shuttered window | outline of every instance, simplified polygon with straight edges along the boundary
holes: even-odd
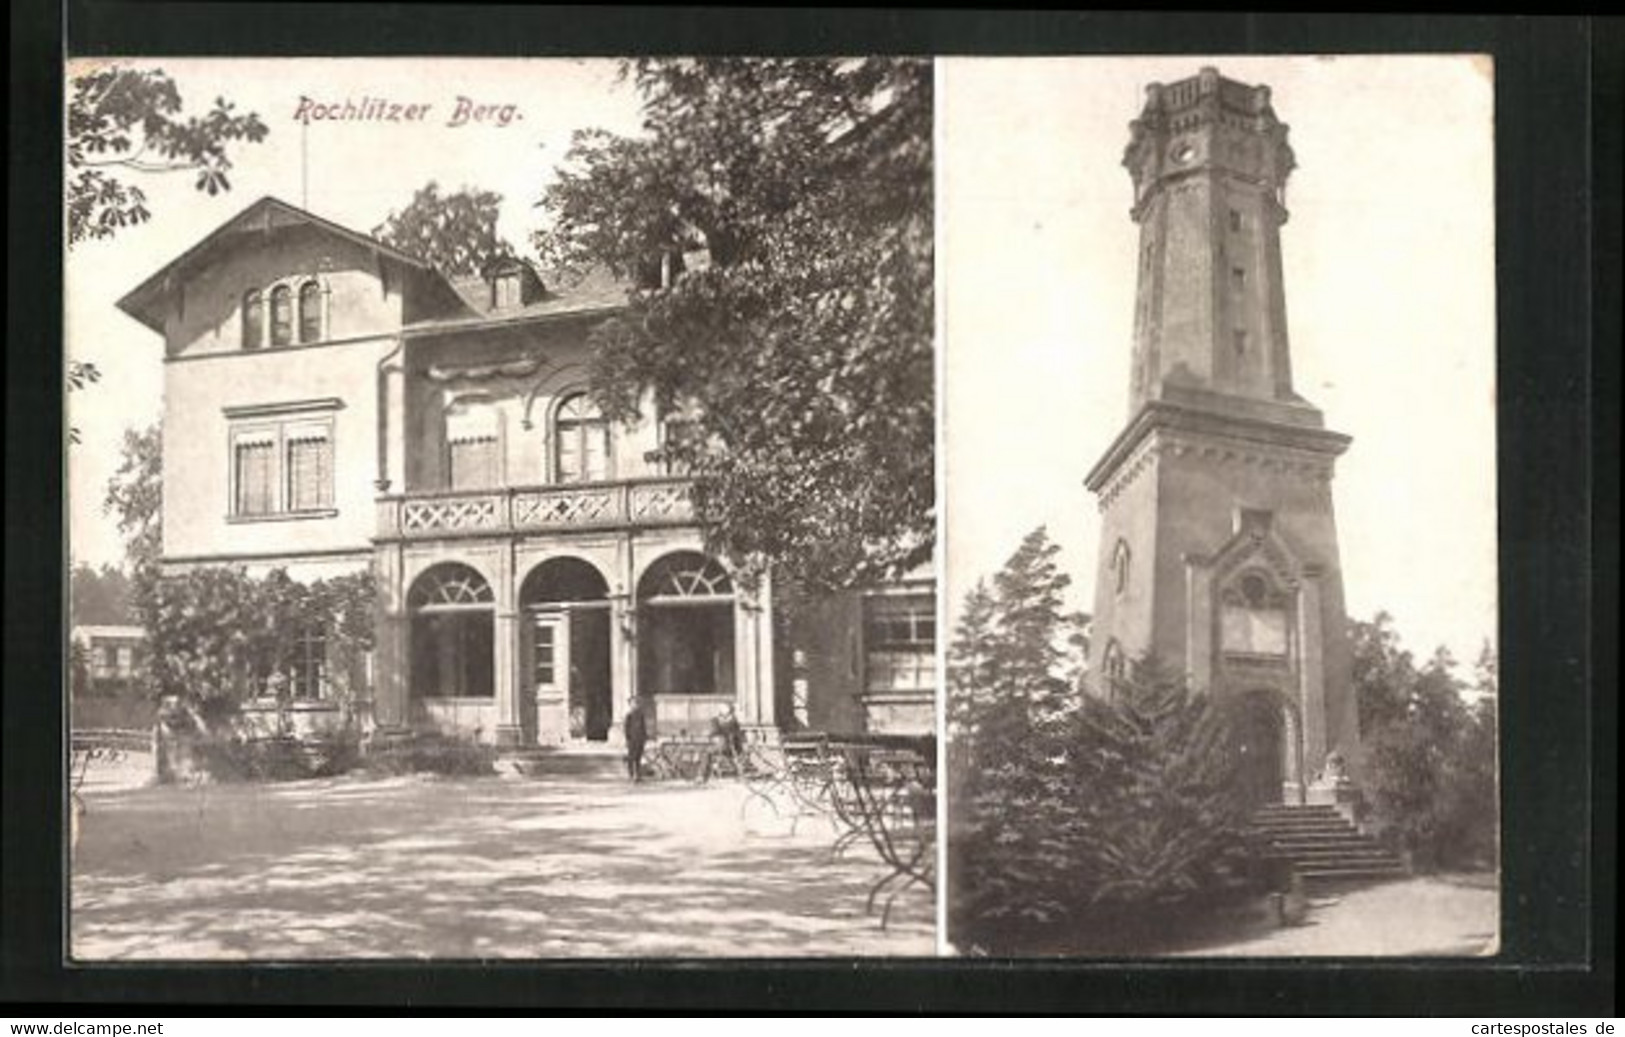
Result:
[[[498,440],[494,435],[453,441],[449,445],[450,484],[452,489],[472,489],[492,487],[498,484]]]
[[[334,399],[330,408],[309,403],[288,404],[282,414],[276,408],[257,405],[225,408],[230,425],[228,454],[230,460],[229,513],[232,518],[257,518],[283,515],[313,517],[331,515],[335,507],[336,463],[333,411],[343,405]]]
[[[481,489],[499,485],[501,481],[500,416],[494,404],[487,398],[472,396],[456,400],[446,411],[447,481],[451,489]]]
[[[276,509],[275,488],[275,442],[268,439],[247,439],[237,441],[235,448],[235,500],[234,513],[240,515],[268,515]]]
[[[288,506],[290,511],[312,510],[330,507],[332,503],[332,458],[331,445],[325,432],[305,430],[291,435],[287,447]]]

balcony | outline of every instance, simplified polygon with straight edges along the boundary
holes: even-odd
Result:
[[[694,514],[689,494],[691,481],[683,478],[654,478],[611,482],[529,487],[505,487],[486,490],[417,492],[379,498],[379,540],[505,535],[524,532],[610,530],[694,524]]]

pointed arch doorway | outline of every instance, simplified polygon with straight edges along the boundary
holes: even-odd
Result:
[[[1281,803],[1290,771],[1288,755],[1292,726],[1275,692],[1264,690],[1256,690],[1243,695],[1233,716],[1233,736],[1238,765],[1236,779],[1245,802],[1252,807]]]
[[[606,580],[592,564],[570,556],[547,559],[533,569],[520,586],[520,605],[522,613],[520,656],[523,665],[521,724],[527,745],[610,741],[615,724],[610,647],[610,605]]]

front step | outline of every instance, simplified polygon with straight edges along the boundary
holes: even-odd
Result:
[[[501,750],[498,755],[498,769],[511,768],[526,777],[562,777],[581,778],[626,777],[625,750],[615,747],[592,745],[589,746],[531,747]]]
[[[1352,825],[1333,807],[1325,805],[1270,805],[1259,810],[1253,820],[1254,828],[1269,844],[1271,857],[1290,862],[1295,872],[1306,884],[1321,887],[1339,884],[1390,880],[1404,877],[1408,873],[1400,858]]]

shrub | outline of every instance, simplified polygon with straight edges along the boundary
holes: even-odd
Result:
[[[1206,696],[1144,662],[1102,698],[1083,693],[1074,658],[1066,649],[1077,623],[1058,609],[1066,579],[1053,565],[1054,549],[1040,531],[1027,539],[989,590],[973,590],[950,652],[950,749],[956,796],[951,805],[950,936],[962,946],[1015,954],[1051,947],[1135,950],[1166,939],[1182,925],[1257,888],[1258,856],[1233,779],[1234,758],[1226,716]]]
[[[418,773],[426,773],[444,776],[487,776],[495,774],[496,751],[491,747],[465,740],[438,735],[417,735],[408,739],[373,746],[365,754],[364,765],[367,772],[388,776]]]
[[[1401,647],[1385,613],[1370,623],[1354,623],[1355,680],[1361,706],[1365,764],[1364,785],[1370,800],[1372,820],[1386,843],[1406,853],[1417,871],[1494,868],[1498,860],[1497,734],[1495,656],[1487,647],[1478,663],[1477,702],[1469,703],[1463,681],[1454,674],[1454,661],[1442,650],[1420,668]]]

